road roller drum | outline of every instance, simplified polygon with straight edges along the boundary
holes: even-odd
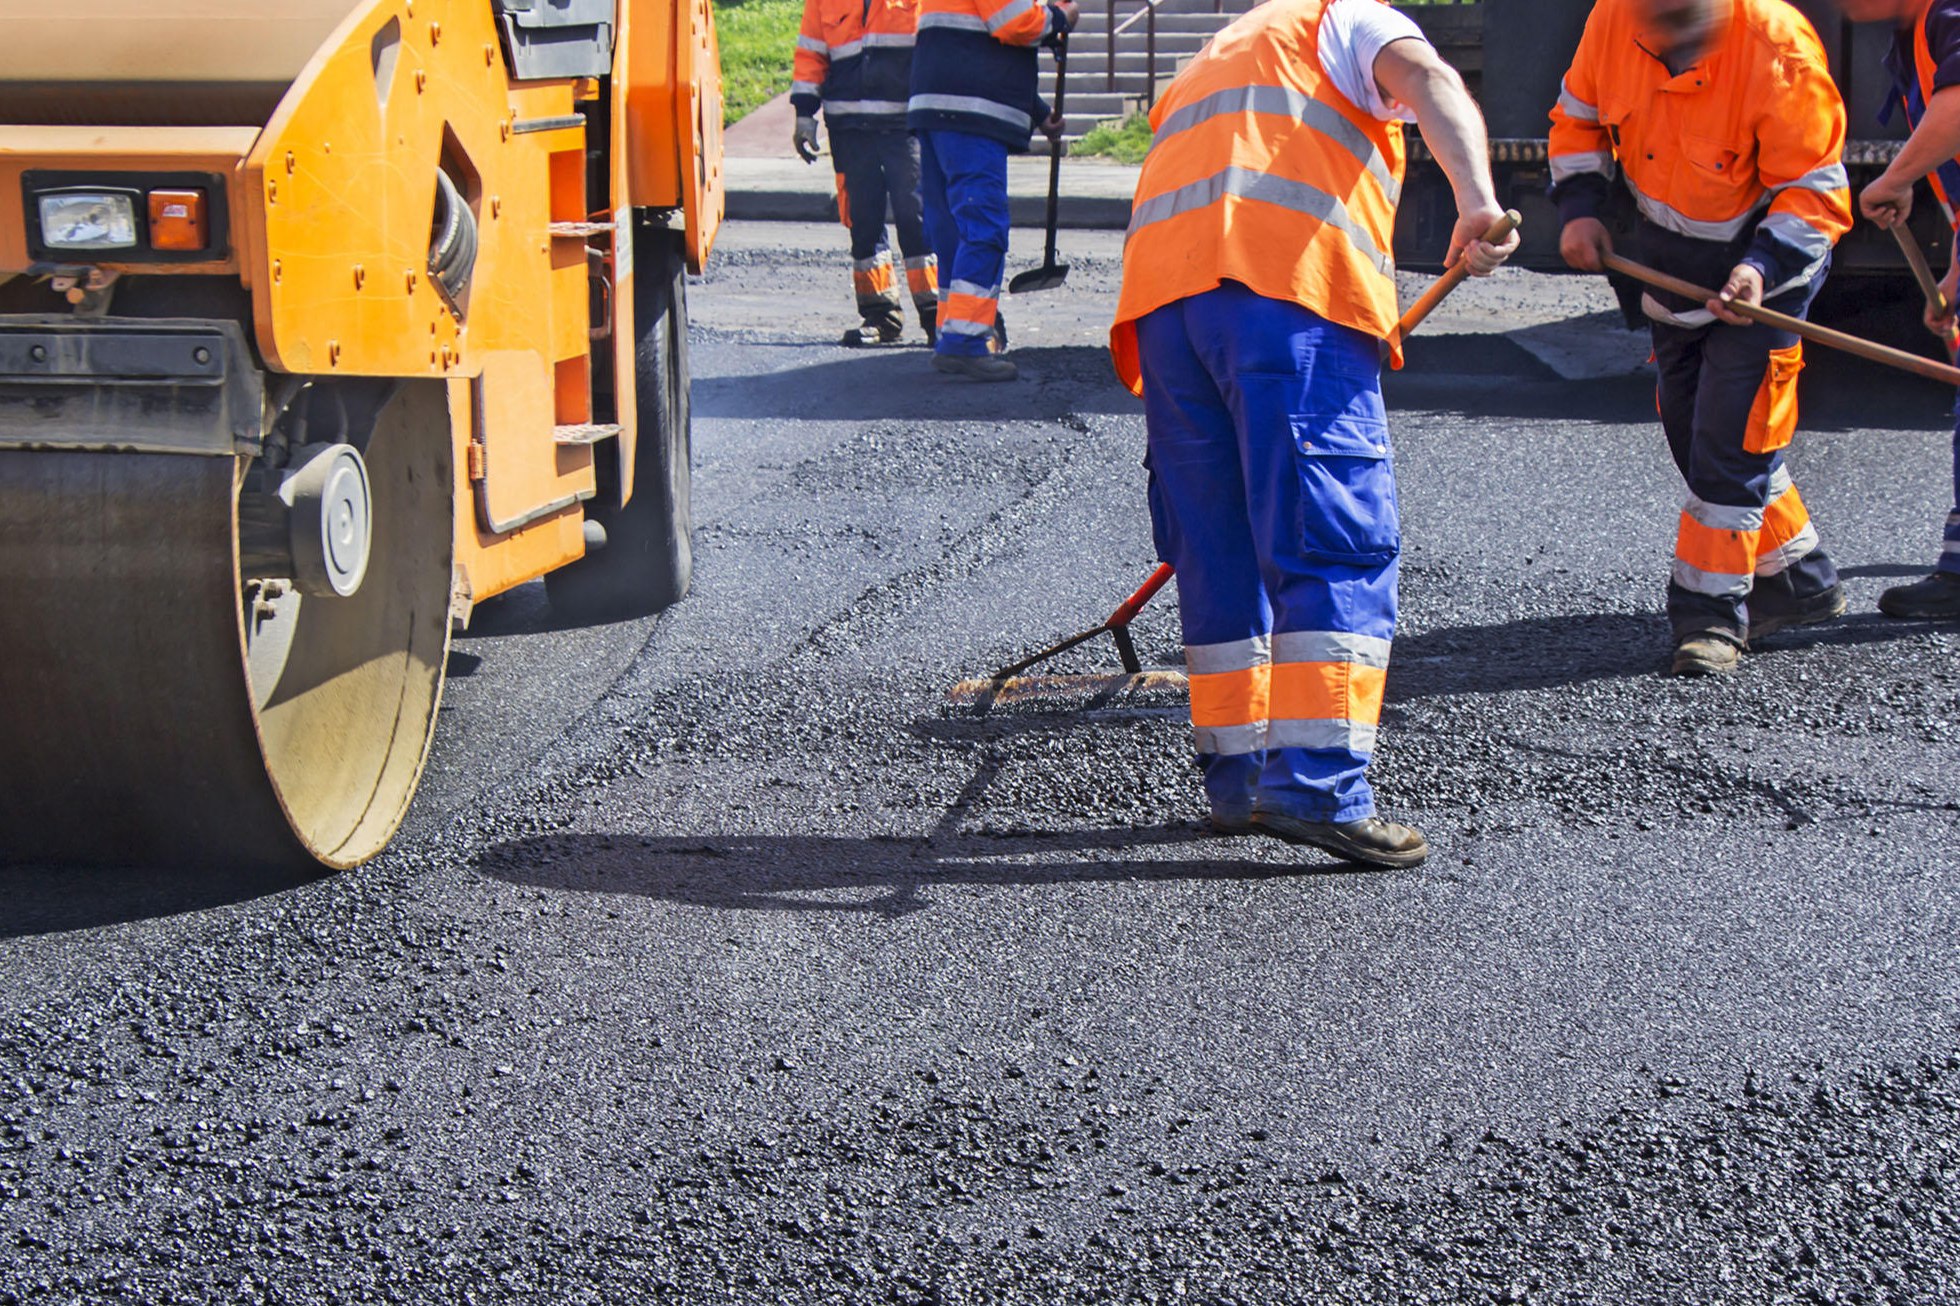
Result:
[[[703,266],[720,219],[720,79],[708,0],[590,0],[537,7],[508,0],[78,1],[13,24],[0,70],[0,733],[0,861],[293,869],[351,867],[382,851],[408,812],[436,724],[449,638],[481,601],[549,574],[552,602],[573,619],[650,610],[684,595],[688,579],[685,271]]]

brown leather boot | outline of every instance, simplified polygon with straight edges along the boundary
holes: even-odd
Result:
[[[1692,632],[1680,638],[1674,652],[1669,674],[1678,677],[1692,677],[1732,674],[1739,664],[1743,644],[1733,636],[1721,631]]]

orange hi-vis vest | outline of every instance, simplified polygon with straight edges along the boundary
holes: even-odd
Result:
[[[1939,65],[1930,47],[1927,27],[1933,0],[1924,0],[1912,22],[1912,81],[1897,86],[1910,129],[1917,130],[1936,91],[1935,83]],[[1929,174],[1928,180],[1950,225],[1960,231],[1960,157],[1942,163]],[[1895,72],[1903,78],[1905,70],[1897,68]]]
[[[1134,323],[1159,307],[1235,281],[1268,298],[1299,304],[1326,319],[1389,341],[1400,365],[1392,237],[1405,163],[1401,123],[1381,121],[1348,100],[1324,73],[1317,49],[1320,20],[1331,0],[1267,0],[1229,25],[1177,75],[1150,115],[1156,137],[1141,169],[1125,248],[1123,278],[1110,346],[1116,372],[1135,394],[1143,389]]]
[[[1842,162],[1847,117],[1821,42],[1805,16],[1785,0],[1735,0],[1727,28],[1691,66],[1675,75],[1657,55],[1634,0],[1598,0],[1551,114],[1550,163],[1554,184],[1588,171],[1611,177],[1617,165],[1645,220],[1677,236],[1724,245],[1760,228],[1818,262],[1851,226],[1849,179]]]

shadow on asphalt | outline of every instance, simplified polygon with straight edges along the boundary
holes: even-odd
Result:
[[[1166,826],[1008,835],[869,839],[728,834],[670,838],[623,835],[560,835],[531,837],[495,845],[477,860],[480,873],[511,884],[559,891],[638,895],[693,906],[722,909],[860,913],[894,919],[932,907],[932,888],[1039,886],[1190,880],[1258,881],[1283,878],[1368,876],[1374,872],[1351,864],[1317,860],[1281,864],[1204,855],[1149,860],[1125,855],[1140,847],[1202,845],[1222,850],[1231,843],[1192,824]],[[1108,859],[1083,860],[1084,854],[1109,853]]]
[[[1067,411],[1140,413],[1140,403],[1118,384],[1105,349],[1088,346],[1036,346],[1013,348],[1008,356],[1023,370],[1020,381],[1003,384],[977,383],[933,371],[924,349],[865,350],[763,375],[696,379],[691,392],[696,417],[729,419],[782,418],[860,422],[882,420],[945,421],[950,397],[957,395],[962,420],[1040,421],[1055,415],[1042,405],[1031,402],[1042,383],[1068,379],[1085,387],[1067,399]]]
[[[0,939],[12,939],[132,923],[217,909],[284,892],[308,884],[327,874],[290,874],[147,868],[64,868],[19,866],[0,868]]]

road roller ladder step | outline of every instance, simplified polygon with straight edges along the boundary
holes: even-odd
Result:
[[[554,432],[554,442],[560,446],[590,446],[602,440],[620,435],[623,428],[616,424],[571,424],[556,426]]]
[[[616,229],[614,223],[608,222],[576,221],[554,221],[549,224],[549,232],[552,237],[573,238],[585,238],[596,235],[612,233]]]

